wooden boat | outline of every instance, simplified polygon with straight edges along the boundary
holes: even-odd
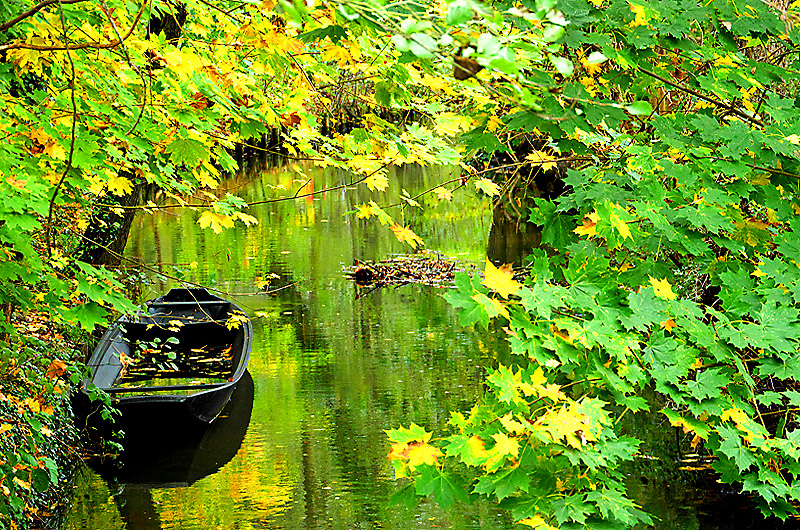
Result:
[[[120,318],[101,338],[87,362],[93,376],[83,382],[82,391],[88,396],[98,388],[109,394],[116,408],[120,410],[124,425],[142,421],[187,416],[202,423],[211,423],[225,406],[246,369],[252,345],[252,323],[240,307],[203,289],[195,288],[189,289],[179,288],[144,304],[137,314]]]

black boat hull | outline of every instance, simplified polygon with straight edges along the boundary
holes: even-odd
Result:
[[[246,369],[252,345],[252,324],[238,306],[203,289],[174,289],[166,295],[146,303],[134,318],[122,317],[103,335],[87,363],[93,375],[82,384],[82,392],[88,396],[97,388],[111,395],[113,405],[122,413],[117,428],[124,429],[143,424],[149,418],[167,418],[179,425],[208,424],[218,416],[229,400]],[[230,352],[230,371],[223,382],[159,385],[134,387],[121,385],[125,371],[140,344],[167,343],[171,340],[182,346],[184,351],[206,347],[220,349]],[[181,364],[179,357],[173,365],[175,376],[194,377],[191,369]]]

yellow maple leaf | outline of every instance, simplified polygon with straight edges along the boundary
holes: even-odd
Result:
[[[665,300],[675,300],[678,296],[673,292],[671,284],[665,279],[658,280],[649,275],[650,282],[654,290],[656,296]]]
[[[441,186],[431,190],[438,195],[439,200],[445,200],[449,201],[452,200],[452,192],[445,188]]]
[[[397,224],[393,224],[390,228],[394,233],[398,241],[408,243],[412,248],[416,249],[418,244],[424,244],[423,240],[418,236],[407,226],[402,226]]]
[[[495,132],[496,130],[504,125],[503,121],[496,115],[491,115],[487,121],[487,129],[491,132]]]
[[[255,217],[245,213],[241,212],[233,212],[232,216],[234,220],[238,220],[242,222],[247,226],[258,224],[258,219]]]
[[[540,386],[544,385],[547,381],[542,369],[539,366],[534,372],[534,373],[531,377],[531,384],[535,386]]]
[[[522,434],[527,430],[523,424],[513,419],[512,413],[508,412],[505,416],[500,417],[500,421],[504,428],[509,432],[515,434]]]
[[[660,327],[666,331],[671,333],[673,329],[678,326],[672,318],[670,318],[660,323]]]
[[[131,183],[127,178],[117,175],[111,175],[107,184],[109,191],[118,196],[123,196],[128,194],[133,191],[133,187]]]
[[[445,113],[438,116],[436,121],[435,130],[439,135],[452,136],[456,135],[463,131],[469,130],[472,126],[472,120],[468,117],[457,115],[453,113]]]
[[[224,228],[230,228],[234,226],[234,221],[232,217],[207,210],[203,212],[198,220],[198,224],[204,229],[209,227],[217,234],[221,233]]]
[[[503,433],[498,433],[491,436],[496,443],[493,449],[499,455],[511,455],[516,458],[519,453],[519,442],[514,438],[512,438]]]
[[[348,49],[337,45],[332,45],[323,49],[322,54],[322,59],[325,61],[336,61],[340,68],[352,63],[353,57]]]
[[[560,398],[564,398],[564,394],[560,390],[560,386],[556,384],[548,384],[543,386],[539,394],[541,397],[545,397],[550,398],[553,402],[558,402]]]
[[[584,235],[590,238],[596,235],[596,227],[597,221],[599,217],[596,212],[592,212],[583,218],[582,225],[573,230],[573,232],[579,235]]]
[[[526,160],[539,165],[542,169],[546,171],[556,168],[555,158],[552,156],[544,152],[537,150],[535,150],[526,156]]]
[[[511,264],[504,265],[499,268],[494,266],[488,258],[486,261],[485,276],[482,283],[487,287],[497,292],[501,296],[506,299],[511,295],[516,294],[521,286],[521,284],[513,279],[513,273]]]
[[[635,15],[634,21],[630,25],[631,27],[642,26],[647,26],[648,22],[644,12],[644,7],[630,3],[630,9]]]
[[[418,444],[411,444],[408,451],[409,461],[409,465],[413,468],[423,464],[427,464],[433,466],[437,466],[437,457],[444,455],[439,449],[426,443],[420,443]]]
[[[377,190],[381,191],[385,191],[388,185],[388,180],[385,176],[380,173],[377,173],[367,178],[365,182],[368,188],[373,191]]]
[[[490,180],[486,178],[482,178],[476,181],[475,180],[475,185],[479,190],[483,191],[488,195],[493,197],[499,195],[500,187],[496,184]]]
[[[479,437],[477,435],[473,435],[468,441],[469,450],[472,456],[478,457],[482,457],[486,455],[485,445],[484,441]]]
[[[363,203],[358,206],[357,217],[361,219],[368,219],[375,214],[371,206],[365,203]]]

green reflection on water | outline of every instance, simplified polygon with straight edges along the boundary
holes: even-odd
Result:
[[[388,446],[383,430],[413,421],[442,432],[450,410],[466,411],[480,394],[486,356],[505,351],[505,342],[459,328],[455,313],[434,288],[412,285],[377,290],[363,296],[342,273],[356,259],[383,259],[392,253],[408,251],[386,227],[345,214],[370,198],[359,189],[318,192],[312,197],[257,206],[248,211],[260,220],[258,226],[234,228],[217,235],[197,227],[197,213],[176,211],[145,216],[136,221],[127,252],[171,275],[177,272],[194,282],[214,285],[233,296],[254,318],[255,340],[249,368],[255,387],[252,415],[239,452],[219,470],[191,484],[168,488],[127,484],[109,486],[97,475],[87,474],[67,529],[231,528],[334,529],[375,528],[506,528],[510,521],[484,505],[446,513],[427,501],[414,510],[386,505],[396,486],[386,457]],[[491,219],[488,202],[469,192],[455,194],[455,202],[436,204],[427,196],[419,200],[426,208],[387,209],[397,222],[410,226],[431,248],[475,263],[483,260]],[[288,168],[258,172],[250,178],[226,182],[231,192],[251,202],[271,197],[328,188],[347,181],[350,175],[309,170],[306,177]],[[390,180],[401,184],[387,193],[383,204],[399,203],[400,187],[413,196],[447,178],[446,174],[407,167]],[[257,283],[269,278],[274,295],[258,294]],[[172,282],[159,280],[145,297],[164,292]]]

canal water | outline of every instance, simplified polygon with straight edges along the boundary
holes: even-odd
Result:
[[[371,289],[356,287],[344,274],[355,261],[382,259],[411,250],[375,220],[358,219],[354,211],[372,195],[346,185],[351,175],[296,166],[252,170],[224,184],[229,192],[251,203],[295,194],[301,198],[257,205],[247,211],[258,219],[256,226],[237,226],[218,235],[197,225],[197,212],[175,209],[138,217],[125,253],[148,267],[141,299],[150,299],[185,280],[214,287],[244,307],[253,320],[255,336],[249,369],[228,407],[210,430],[197,437],[165,436],[157,425],[126,446],[121,466],[82,466],[76,479],[74,503],[64,524],[67,530],[266,529],[471,529],[502,530],[514,527],[508,517],[487,501],[445,512],[429,499],[414,507],[390,504],[397,487],[387,455],[389,445],[384,431],[414,422],[438,433],[445,433],[450,411],[467,412],[481,393],[486,366],[494,366],[508,355],[503,335],[460,328],[455,311],[441,298],[442,289],[417,285]],[[628,429],[645,440],[642,457],[628,470],[630,493],[659,519],[656,529],[764,528],[764,523],[746,500],[719,487],[677,451],[680,435],[659,416],[637,416]],[[519,233],[492,212],[487,199],[466,188],[454,194],[453,202],[439,202],[433,193],[418,199],[423,208],[392,206],[385,209],[398,223],[410,226],[430,248],[479,269],[488,254],[501,262],[518,262],[537,237],[535,233]],[[444,170],[398,169],[381,205],[402,204],[403,189],[412,197],[453,177]]]

